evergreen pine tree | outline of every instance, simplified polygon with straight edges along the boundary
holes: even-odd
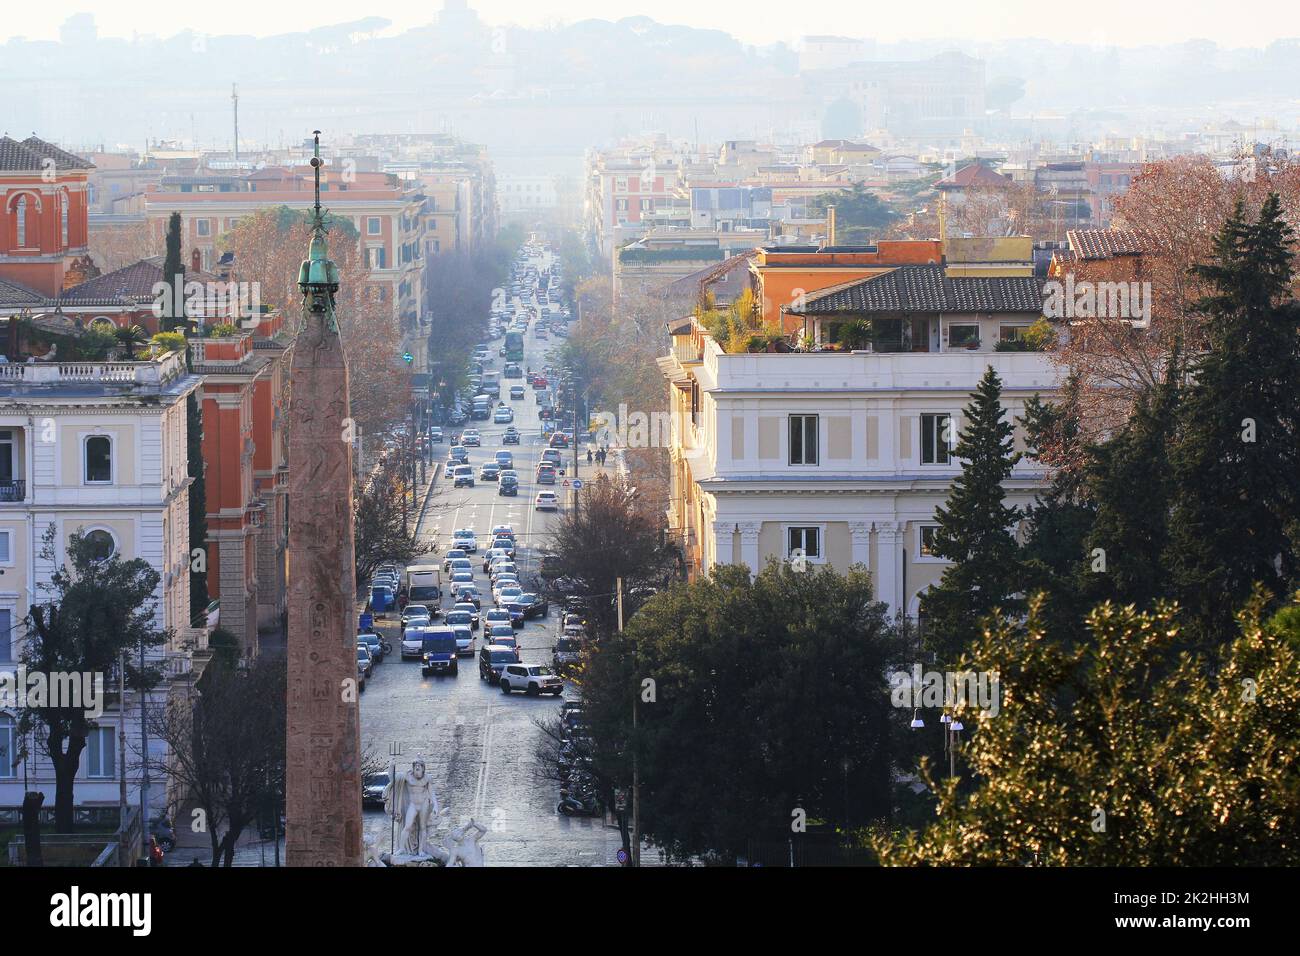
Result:
[[[1195,270],[1213,289],[1198,305],[1207,318],[1208,349],[1193,362],[1183,405],[1178,438],[1171,459],[1178,491],[1174,504],[1168,561],[1180,601],[1192,610],[1201,638],[1218,642],[1231,632],[1231,610],[1247,598],[1258,581],[1279,598],[1296,585],[1298,532],[1300,520],[1300,307],[1289,293],[1293,273],[1292,230],[1285,224],[1277,195],[1270,195],[1255,222],[1248,221],[1240,203],[1217,237],[1213,261]]]
[[[1136,604],[1140,610],[1148,608],[1159,597],[1169,596],[1168,577],[1164,561],[1169,536],[1171,503],[1174,493],[1168,454],[1177,416],[1177,361],[1151,395],[1140,399],[1131,417],[1120,432],[1104,444],[1090,447],[1086,474],[1097,514],[1085,541],[1086,557],[1080,568],[1079,591],[1087,605],[1108,599],[1120,605]]]
[[[1023,600],[1011,597],[1024,589],[1019,552],[1013,529],[1019,509],[1005,504],[1003,486],[1019,456],[1013,451],[1013,428],[1001,404],[1001,381],[990,365],[965,411],[966,425],[952,454],[963,463],[961,475],[955,480],[946,505],[935,510],[939,526],[934,539],[936,554],[953,562],[939,583],[924,595],[922,605],[927,622],[927,642],[943,662],[953,662],[979,633],[980,619],[999,608],[1010,613],[1023,608]]]
[[[166,237],[166,251],[163,268],[163,275],[169,291],[168,301],[171,305],[165,311],[160,324],[163,331],[184,330],[186,322],[183,295],[177,295],[176,290],[183,289],[185,270],[182,256],[181,217],[178,212],[173,212],[169,219]]]

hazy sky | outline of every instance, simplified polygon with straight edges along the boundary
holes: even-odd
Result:
[[[1063,7],[1034,0],[933,0],[925,4],[866,3],[861,0],[830,0],[795,4],[765,0],[560,0],[539,5],[534,0],[469,0],[487,23],[534,26],[590,18],[614,19],[649,14],[657,21],[726,30],[747,43],[764,44],[783,40],[793,44],[803,34],[827,34],[868,37],[883,40],[942,38],[981,40],[1034,36],[1127,46],[1207,38],[1228,46],[1262,46],[1280,37],[1300,36],[1300,17],[1295,0],[1239,0],[1229,5],[1208,0],[1091,0],[1084,4]],[[72,13],[93,9],[100,35],[129,37],[135,33],[169,36],[190,27],[200,33],[266,35],[374,16],[389,18],[398,29],[430,23],[442,3],[420,4],[375,0],[362,6],[348,0],[316,0],[311,4],[270,4],[253,0],[228,0],[210,5],[177,3],[173,0],[49,0],[39,3],[9,0],[0,23],[0,38],[57,39],[59,25]]]

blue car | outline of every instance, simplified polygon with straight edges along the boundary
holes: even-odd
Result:
[[[395,601],[395,595],[392,589],[382,586],[377,586],[372,588],[371,592],[370,605],[373,612],[381,616],[393,609]]]

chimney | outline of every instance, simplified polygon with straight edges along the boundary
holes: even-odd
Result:
[[[196,272],[201,271],[201,255],[199,249],[193,249],[191,255],[191,271]]]
[[[834,204],[828,204],[826,208],[827,230],[827,237],[826,244],[830,246],[834,246],[836,242],[836,208]]]

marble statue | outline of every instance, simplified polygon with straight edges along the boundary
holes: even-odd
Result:
[[[402,828],[398,845],[399,852],[414,856],[437,856],[431,845],[434,819],[442,814],[423,759],[418,756],[413,762],[410,770],[399,776],[394,763],[389,766],[389,782],[384,793],[386,812],[393,818],[401,821]]]
[[[466,825],[450,830],[444,841],[447,858],[444,862],[445,866],[483,867],[485,863],[482,849],[479,845],[479,840],[488,832],[486,827],[471,818]]]

